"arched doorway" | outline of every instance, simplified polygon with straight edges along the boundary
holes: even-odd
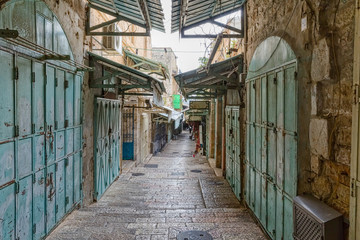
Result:
[[[1,78],[0,99],[2,103],[0,110],[0,239],[40,239],[47,235],[63,218],[69,212],[81,203],[82,195],[81,185],[82,177],[82,128],[81,97],[82,75],[77,72],[76,66],[70,64],[66,61],[58,60],[63,56],[68,56],[73,60],[71,48],[64,32],[57,19],[43,1],[35,0],[13,0],[6,3],[4,7],[0,12],[0,29],[10,29],[19,31],[19,37],[15,39],[6,39],[0,38],[0,66]]]
[[[248,77],[246,82],[247,92],[247,132],[246,167],[245,200],[272,239],[293,239],[293,205],[292,200],[297,194],[297,121],[298,108],[297,104],[298,100],[296,76],[297,72],[297,64],[296,57],[290,46],[281,37],[270,37],[260,44],[256,50],[250,63]]]

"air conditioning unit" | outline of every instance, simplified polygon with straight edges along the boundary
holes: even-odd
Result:
[[[103,45],[107,52],[112,52],[112,53],[116,52],[121,54],[122,52],[122,40],[121,36],[104,36],[103,39]],[[103,28],[103,32],[121,32],[117,25],[116,24],[112,24]]]
[[[298,196],[294,198],[293,210],[294,216],[294,240],[343,240],[343,218],[341,214],[324,203],[313,197],[309,195],[304,195],[302,196]]]

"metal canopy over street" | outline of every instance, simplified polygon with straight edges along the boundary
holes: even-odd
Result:
[[[135,63],[130,67],[134,68],[139,69],[143,72],[145,72],[151,75],[151,74],[155,74],[159,76],[164,80],[165,80],[171,77],[169,77],[169,72],[167,68],[164,64],[140,56],[129,51],[124,49],[125,56],[130,59]]]
[[[90,4],[89,5],[90,9],[94,9],[100,11],[113,17],[114,19],[94,26],[90,26],[90,11],[88,11],[87,31],[87,35],[96,36],[149,36],[150,30],[155,29],[160,31],[165,32],[164,24],[163,22],[164,16],[163,11],[160,0],[89,0]],[[147,32],[106,32],[94,31],[119,21],[125,21],[136,25],[145,29]]]
[[[243,60],[243,55],[238,55],[224,61],[216,63],[210,65],[208,69],[204,68],[201,68],[180,74],[174,77],[180,87],[183,94],[186,98],[191,99],[203,99],[214,98],[225,93],[226,89],[239,87],[239,76],[242,72]]]
[[[172,0],[172,8],[171,31],[174,32],[179,31],[183,37],[197,37],[197,35],[185,35],[184,32],[189,29],[208,22],[218,25],[218,26],[227,28],[239,34],[226,34],[223,36],[224,38],[233,37],[243,37],[243,29],[239,29],[223,24],[219,22],[215,21],[215,19],[239,10],[244,4],[245,0],[221,0],[223,1],[215,0]],[[209,35],[200,35],[204,37],[216,38],[216,35],[207,34]]]
[[[90,77],[90,87],[95,88],[111,88],[119,90],[118,94],[129,95],[144,95],[148,96],[150,93],[143,93],[125,92],[131,89],[143,89],[148,92],[152,92],[154,90],[158,90],[158,93],[162,93],[166,91],[163,83],[155,78],[130,67],[123,65],[100,56],[93,53],[89,52],[90,60],[90,66],[94,67],[94,72],[91,72]]]

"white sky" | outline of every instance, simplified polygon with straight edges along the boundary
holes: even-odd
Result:
[[[205,56],[206,45],[207,46],[211,43],[211,39],[180,39],[179,32],[171,33],[171,0],[161,0],[164,13],[165,17],[164,24],[165,24],[166,34],[155,30],[151,30],[152,47],[170,47],[178,58],[177,61],[179,69],[184,72],[198,68],[200,64],[197,58]],[[215,31],[213,25],[208,24],[203,28],[206,32],[210,32],[214,33],[214,31],[220,32],[222,30],[217,27]],[[235,16],[237,14],[230,14],[230,15],[219,19],[219,21],[224,23],[230,18]],[[201,33],[198,28],[197,33]],[[194,34],[196,31],[194,29]]]

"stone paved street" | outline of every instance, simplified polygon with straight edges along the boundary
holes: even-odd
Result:
[[[214,171],[203,157],[193,157],[194,142],[190,140],[187,133],[183,133],[178,139],[171,142],[163,152],[151,158],[149,162],[133,168],[128,172],[121,175],[119,179],[112,185],[99,202],[74,212],[46,239],[141,239],[145,240],[166,239],[175,239],[179,232],[187,230],[199,230],[206,231],[216,239],[237,240],[266,239],[264,235],[245,208],[238,202],[226,181],[221,177],[216,177]]]

